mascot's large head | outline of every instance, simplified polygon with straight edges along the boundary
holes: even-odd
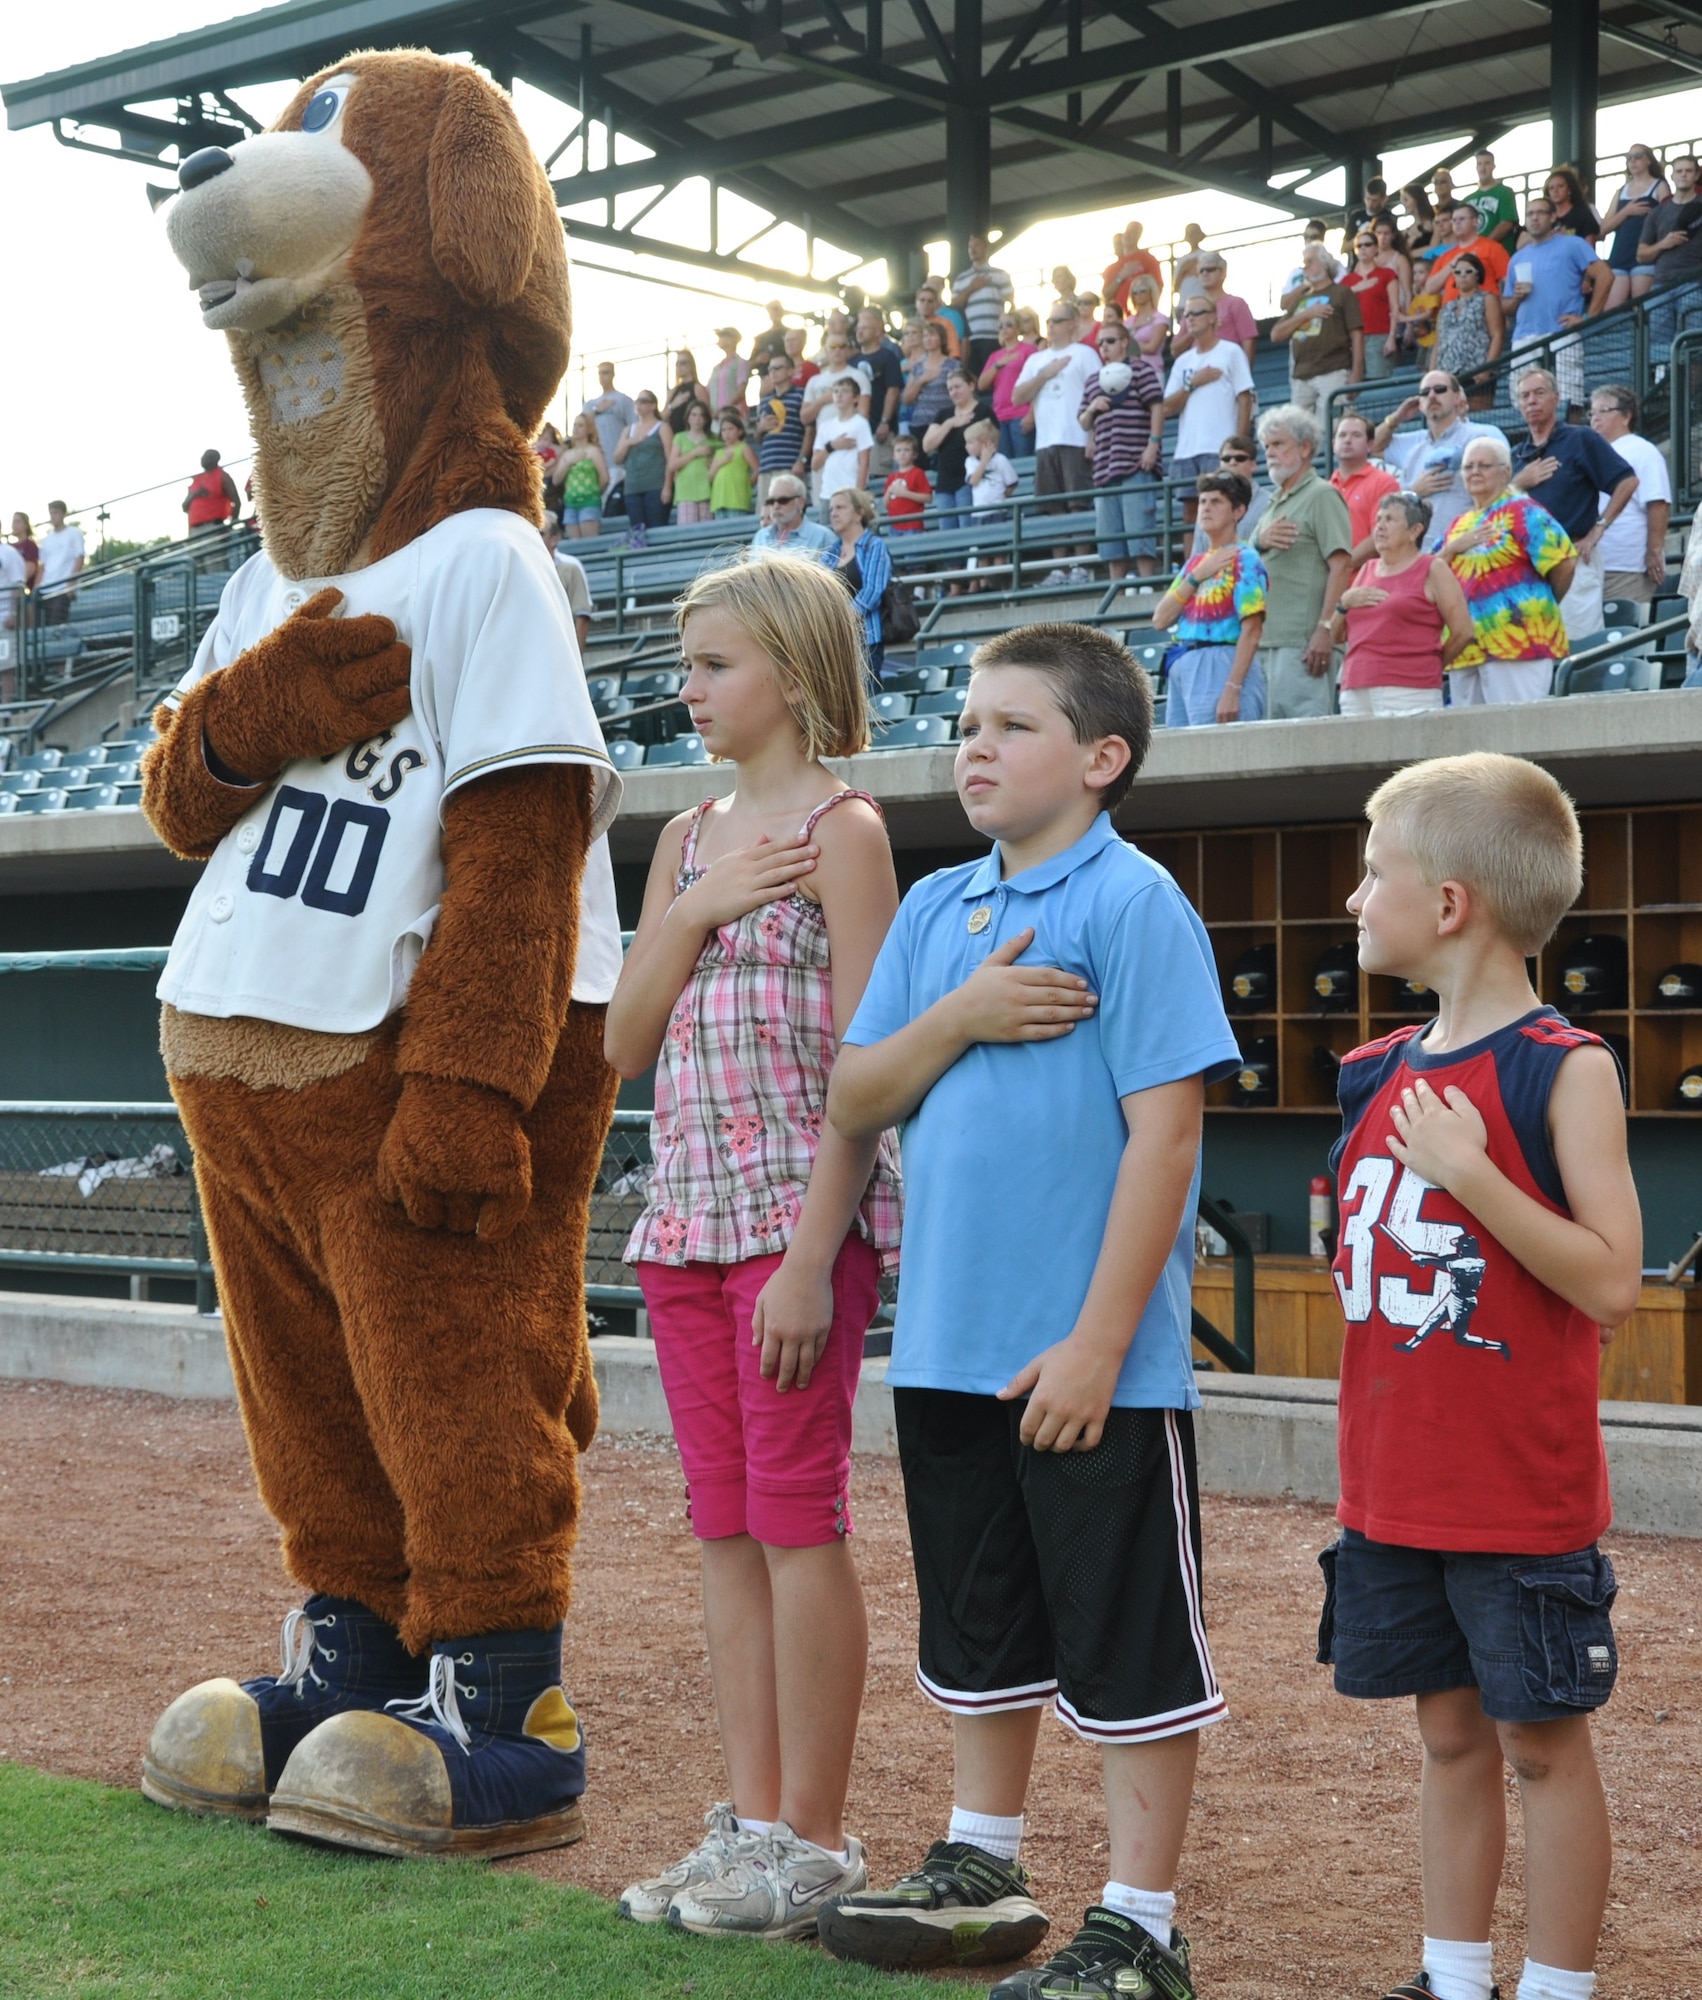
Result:
[[[226,332],[248,401],[256,445],[255,488],[268,552],[288,577],[330,576],[392,553],[452,513],[493,505],[541,519],[539,462],[528,444],[567,368],[570,312],[565,240],[549,185],[505,95],[473,69],[418,50],[356,54],[305,83],[273,127],[229,151],[211,147],[183,161],[167,235],[200,297],[204,324]]]

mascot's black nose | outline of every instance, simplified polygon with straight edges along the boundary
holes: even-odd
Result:
[[[182,161],[178,169],[178,179],[181,190],[188,191],[213,179],[231,168],[234,163],[230,152],[221,147],[212,146],[197,150]]]

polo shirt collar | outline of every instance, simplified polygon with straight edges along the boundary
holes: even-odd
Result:
[[[1039,893],[1056,885],[1107,846],[1120,841],[1107,813],[1102,812],[1079,840],[1066,850],[1012,877],[1002,878],[1000,850],[997,843],[967,880],[962,891],[963,901],[985,897],[1001,887],[1013,893]]]

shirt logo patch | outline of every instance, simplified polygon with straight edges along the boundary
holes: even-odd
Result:
[[[991,908],[984,905],[975,909],[970,915],[967,921],[967,928],[970,934],[977,935],[984,931],[990,924],[992,916]]]

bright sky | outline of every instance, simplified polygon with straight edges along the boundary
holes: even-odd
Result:
[[[74,510],[165,481],[171,490],[113,507],[107,532],[124,537],[181,531],[180,488],[210,444],[233,463],[249,451],[245,417],[222,337],[206,332],[144,189],[172,175],[65,149],[43,127],[0,133],[0,178],[14,213],[33,220],[13,241],[7,267],[5,420],[0,432],[0,517],[19,507],[41,520],[49,498],[65,498]],[[615,358],[620,386],[667,388],[670,353],[689,346],[707,369],[720,323],[758,332],[774,287],[588,245],[574,266],[576,345],[563,399],[577,408],[599,357]],[[149,39],[162,39],[245,10],[222,0],[83,0],[73,9],[9,7],[0,60],[6,80],[39,75]],[[1139,205],[1146,245],[1158,249],[1194,219],[1227,249],[1230,288],[1263,313],[1292,262],[1298,226],[1244,247],[1236,237],[1276,217],[1234,196],[1184,194]],[[1019,302],[1042,305],[1054,265],[1068,264],[1083,286],[1096,286],[1127,206],[1039,225],[998,246],[995,259],[1012,273]],[[1603,112],[1598,136],[1604,156],[1639,138],[1661,144],[1702,134],[1702,89]],[[575,122],[566,108],[521,85],[516,105],[533,141],[547,157]],[[1538,170],[1549,162],[1547,124],[1521,126],[1496,148],[1502,171]],[[706,228],[707,197],[686,187],[649,219],[684,234]],[[780,228],[750,253],[777,268],[802,269],[802,236]],[[1384,168],[1392,184],[1452,150],[1444,143],[1390,155]],[[249,113],[266,123],[293,92],[293,84],[239,93]],[[1339,172],[1307,186],[1320,207],[1342,200]],[[723,197],[723,241],[745,234],[731,198]],[[790,309],[820,311],[815,294],[781,290]],[[595,267],[645,270],[672,282],[660,285]],[[818,270],[839,271],[849,259],[818,254]],[[627,214],[648,197],[625,197]]]

